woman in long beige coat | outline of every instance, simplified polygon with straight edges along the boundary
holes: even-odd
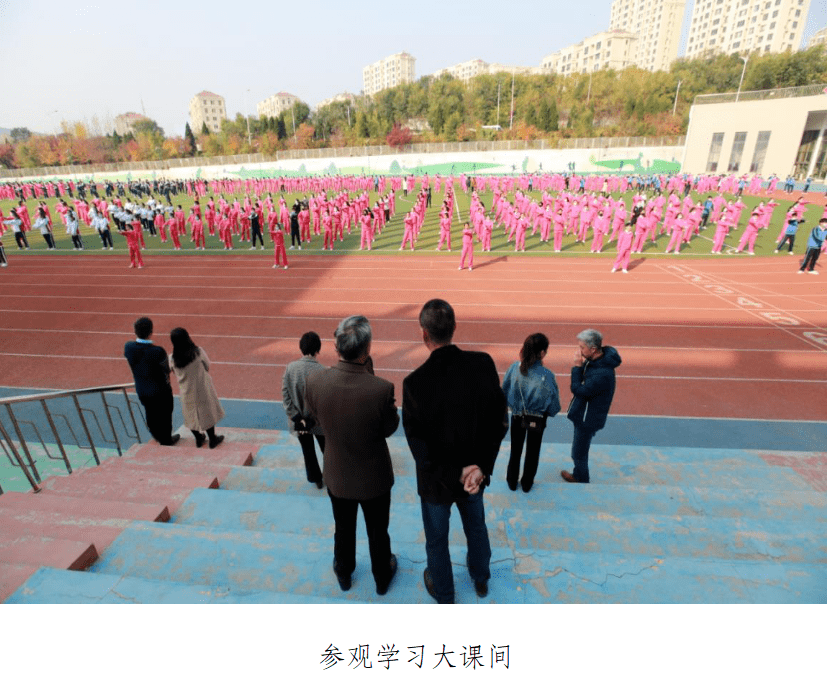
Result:
[[[216,447],[224,440],[224,436],[216,436],[215,425],[224,417],[225,413],[217,396],[209,371],[210,362],[205,352],[194,344],[185,328],[174,328],[170,334],[173,350],[170,356],[170,365],[178,380],[181,404],[185,426],[191,430],[195,437],[197,447],[202,447],[207,437],[211,449]]]

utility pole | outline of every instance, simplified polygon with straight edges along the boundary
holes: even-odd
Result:
[[[500,125],[500,99],[501,89],[501,85],[500,81],[498,85],[497,102],[496,125]]]
[[[511,107],[510,116],[510,129],[512,130],[513,126],[514,108],[514,89],[515,75],[513,71],[512,82]]]
[[[245,114],[247,125],[248,145],[251,146],[252,144],[251,138],[250,123],[247,105],[248,105],[247,96],[251,89],[247,89],[245,95]]]

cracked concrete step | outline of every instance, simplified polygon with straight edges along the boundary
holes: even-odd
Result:
[[[342,594],[332,571],[333,538],[282,533],[244,532],[171,524],[134,523],[121,534],[90,572],[128,576],[218,587],[236,594],[267,591],[294,595],[342,598],[359,602],[432,602],[425,590],[412,594],[412,589],[422,589],[422,573],[426,562],[423,545],[392,542],[392,549],[398,558],[398,573],[387,595],[377,597],[366,544],[358,545],[353,587],[348,593]],[[477,598],[465,567],[456,575],[458,601],[475,602]],[[467,549],[463,547],[450,547],[453,562],[464,561]],[[507,549],[493,548],[493,560],[512,559],[512,553]]]
[[[231,593],[225,589],[201,585],[144,579],[106,574],[69,571],[45,568],[24,568],[31,571],[23,577],[6,597],[6,604],[240,604],[307,604],[322,603],[329,604],[344,603],[344,599],[309,596],[302,596],[264,591],[260,592],[254,591],[244,594]],[[2,569],[0,565],[0,593],[2,593]]]
[[[766,560],[704,560],[679,557],[655,557],[608,553],[536,552],[517,549],[515,571],[520,580],[520,587],[512,594],[503,593],[500,585],[491,580],[490,589],[494,602],[535,603],[774,603],[826,603],[826,566],[819,564],[797,563],[782,563]]]
[[[194,445],[184,445],[182,441],[174,447],[166,447],[154,442],[132,447],[124,456],[124,460],[128,459],[137,464],[150,462],[173,460],[191,463],[195,465],[199,463],[225,465],[250,465],[261,446],[255,443],[239,442],[230,442],[226,440],[219,447],[211,450],[207,445],[197,449]]]
[[[598,484],[647,485],[674,485],[737,489],[759,489],[770,487],[776,491],[815,489],[826,493],[826,453],[778,453],[743,449],[675,448],[640,446],[612,446],[593,443],[590,455],[591,481]],[[298,442],[294,441],[294,446],[286,443],[264,446],[254,462],[254,467],[299,470],[304,466]],[[544,443],[536,482],[561,483],[560,469],[572,470],[569,445]],[[391,438],[389,444],[395,476],[415,476],[414,463],[404,439]],[[493,481],[504,480],[509,456],[509,443],[502,443],[494,471]]]
[[[506,507],[511,504],[527,509],[567,509],[585,512],[620,512],[730,517],[743,515],[755,518],[815,519],[819,522],[826,520],[826,496],[799,482],[795,483],[796,490],[783,491],[775,489],[775,482],[763,486],[748,488],[664,485],[660,484],[592,484],[588,487],[564,483],[558,475],[546,479],[540,474],[530,493],[509,491],[504,480],[494,479],[486,491],[488,504]],[[303,468],[262,468],[254,466],[237,468],[230,472],[222,485],[222,489],[255,493],[310,495],[317,493],[315,486],[307,482]],[[396,475],[391,499],[396,503],[419,504],[414,477]]]
[[[17,536],[3,532],[0,536],[0,563],[4,563],[56,567],[65,569],[84,570],[99,557],[94,545],[88,542],[33,535]]]
[[[121,518],[133,520],[144,520],[165,522],[169,520],[170,514],[166,506],[158,504],[80,498],[67,495],[54,494],[45,490],[38,493],[6,493],[0,497],[0,507],[17,509],[32,512],[40,510],[70,514],[77,517],[89,516],[94,518],[104,516],[112,518]]]
[[[38,570],[38,565],[34,564],[28,564],[0,563],[0,603],[4,602],[22,583]]]
[[[771,519],[752,518],[744,514],[736,518],[674,514],[631,513],[625,510],[608,512],[584,512],[562,509],[528,509],[487,499],[486,514],[492,545],[498,547],[527,547],[539,550],[556,550],[624,552],[651,555],[736,559],[772,556],[791,562],[819,563],[825,561],[826,551],[818,545],[820,533],[811,520]],[[328,499],[321,496],[279,495],[218,490],[196,490],[177,513],[176,523],[223,529],[299,534],[324,538],[333,538],[333,520]],[[424,543],[420,505],[396,502],[393,492],[389,531],[392,542]],[[459,517],[453,508],[449,543],[461,545],[465,542]],[[365,540],[362,523],[358,520],[358,539]]]

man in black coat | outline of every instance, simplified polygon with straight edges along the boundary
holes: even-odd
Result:
[[[427,591],[440,603],[454,603],[454,583],[448,543],[449,522],[452,504],[456,504],[462,520],[468,543],[467,565],[479,597],[487,596],[491,550],[484,516],[483,491],[492,473],[501,442],[507,430],[507,406],[495,365],[491,357],[484,352],[464,351],[451,343],[456,324],[453,308],[445,300],[433,299],[424,305],[419,318],[424,343],[431,353],[426,362],[403,380],[403,424],[409,446],[416,464],[418,492],[420,496],[426,543],[427,563],[424,578]]]
[[[180,438],[179,434],[172,435],[172,415],[174,406],[168,358],[165,348],[152,344],[153,323],[148,317],[141,317],[134,324],[136,340],[125,343],[124,354],[133,372],[137,395],[145,410],[146,422],[149,430],[154,439],[162,445],[174,445]]]

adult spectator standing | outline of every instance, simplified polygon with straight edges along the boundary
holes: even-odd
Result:
[[[193,342],[185,328],[178,327],[172,330],[170,336],[173,349],[170,359],[170,365],[178,381],[181,404],[185,425],[194,435],[197,447],[202,447],[207,438],[210,449],[214,449],[224,440],[224,436],[215,434],[215,425],[224,418],[225,413],[216,393],[209,371],[210,363],[207,353]]]
[[[283,408],[293,427],[292,433],[297,435],[302,450],[307,478],[308,482],[315,483],[318,489],[323,489],[322,475],[314,447],[314,437],[316,439],[322,454],[325,450],[325,439],[321,426],[310,419],[310,413],[305,402],[306,379],[311,373],[326,369],[316,358],[321,350],[321,339],[315,331],[308,331],[300,337],[299,345],[302,356],[299,360],[289,363],[286,367],[282,383]]]
[[[827,219],[822,217],[817,227],[813,228],[809,236],[806,253],[798,273],[803,273],[807,267],[810,274],[818,275],[818,273],[814,268],[819,257],[822,247],[826,241],[827,233]]]
[[[323,478],[331,501],[335,525],[334,560],[333,567],[341,589],[346,592],[351,586],[351,577],[355,568],[356,522],[358,506],[362,509],[367,533],[373,574],[378,595],[384,595],[397,570],[397,561],[391,550],[388,532],[391,492],[394,480],[391,458],[386,440],[398,427],[399,418],[395,404],[393,384],[370,373],[366,367],[371,347],[371,327],[366,316],[349,316],[341,322],[335,332],[335,344],[340,360],[335,366],[309,375],[306,380],[305,403],[311,415],[320,425],[326,440],[326,451],[324,455]]]
[[[179,434],[172,435],[173,394],[170,382],[170,371],[167,354],[163,347],[153,344],[151,339],[153,332],[153,321],[147,317],[141,317],[134,324],[136,340],[125,343],[124,354],[132,370],[138,397],[144,407],[147,426],[152,436],[162,445],[174,445],[180,438]]]
[[[577,335],[578,345],[571,373],[571,392],[573,396],[569,406],[567,417],[573,422],[574,430],[571,453],[574,464],[573,473],[562,470],[561,475],[564,480],[571,483],[589,483],[588,456],[591,441],[596,432],[604,427],[615,391],[615,370],[621,363],[621,358],[616,349],[610,346],[603,346],[601,333],[593,329],[586,329]]]
[[[561,409],[558,387],[553,373],[542,365],[549,346],[549,339],[543,333],[535,333],[526,338],[520,351],[520,360],[512,364],[505,375],[502,388],[512,413],[511,424],[511,449],[506,478],[508,486],[513,492],[517,489],[522,452],[526,438],[526,450],[523,475],[520,482],[524,492],[530,492],[538,468],[542,439],[548,417],[554,417]]]
[[[487,353],[461,350],[452,341],[456,326],[454,310],[448,302],[434,298],[423,306],[419,318],[423,341],[430,354],[426,362],[405,378],[403,384],[403,424],[409,446],[416,464],[418,493],[420,497],[426,544],[427,566],[423,573],[427,592],[440,603],[454,603],[454,582],[448,544],[449,524],[452,504],[457,504],[468,544],[467,565],[478,596],[485,597],[488,593],[491,551],[484,514],[483,491],[492,473],[501,442],[506,432],[506,402],[494,362]]]

